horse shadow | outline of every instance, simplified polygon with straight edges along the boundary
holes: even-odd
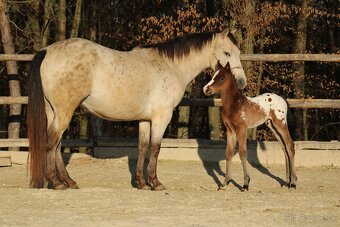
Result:
[[[212,152],[211,149],[207,149],[205,145],[198,140],[199,147],[198,148],[198,154],[208,175],[212,178],[218,187],[219,189],[223,185],[219,178],[225,177],[225,172],[221,168],[219,162],[221,161],[225,161],[225,145],[223,149],[214,149]],[[279,183],[281,187],[285,185],[285,181],[281,178],[275,175],[269,171],[266,167],[262,165],[258,157],[259,150],[255,148],[259,145],[262,150],[266,150],[264,142],[252,141],[248,147],[248,154],[247,158],[250,165],[262,173],[268,176],[273,179]],[[242,186],[232,179],[230,182],[232,184],[240,190],[242,189]],[[215,160],[210,162],[208,153],[212,154],[210,153],[214,152]],[[234,157],[238,152],[238,144],[236,147]],[[221,148],[218,145],[217,148]],[[217,159],[218,161],[216,161],[216,157]]]
[[[105,141],[105,137],[99,137],[97,138],[104,139],[104,141],[100,140],[99,144],[104,145],[99,147],[95,146],[99,143],[95,137],[89,140],[88,139],[89,144],[93,144],[93,146],[89,148],[87,154],[92,157],[98,159],[117,159],[125,157],[129,158],[128,159],[128,168],[131,176],[130,181],[132,187],[137,188],[137,184],[135,180],[135,176],[137,164],[138,150],[138,138],[119,138],[115,141],[110,141],[109,144],[115,144],[115,146],[109,146]],[[63,160],[66,167],[71,160],[73,153],[63,153]],[[147,176],[147,166],[149,162],[149,152],[147,152],[146,157],[144,163],[144,176]],[[62,147],[68,147],[67,141],[61,141],[67,143],[63,144],[62,143]]]
[[[135,175],[137,163],[138,151],[138,138],[119,138],[117,143],[110,141],[115,144],[119,143],[123,146],[114,148],[109,146],[97,147],[93,147],[89,150],[88,154],[93,157],[100,159],[110,158],[111,159],[126,157],[128,158],[128,168],[131,176],[130,180],[131,186],[137,188],[137,184],[135,180]],[[225,173],[221,168],[220,161],[225,161],[225,144],[221,145],[221,141],[201,140],[198,139],[198,153],[206,172],[215,182],[218,188],[223,185],[219,178],[225,178]],[[257,170],[273,179],[279,183],[281,187],[285,185],[285,181],[281,178],[271,173],[266,167],[262,165],[258,157],[258,149],[254,149],[259,145],[262,150],[266,150],[264,142],[251,141],[248,147],[248,163]],[[63,153],[63,159],[66,167],[69,163],[73,153],[67,154]],[[147,166],[149,162],[149,153],[147,153],[144,165],[144,176],[147,176]],[[232,179],[230,183],[241,190],[242,186]],[[234,157],[238,152],[238,145],[236,147]],[[97,155],[100,153],[102,154],[108,152],[108,156],[102,155]],[[214,159],[210,158],[214,153]],[[93,144],[96,144],[96,141],[92,141]],[[126,144],[130,144],[127,147]]]

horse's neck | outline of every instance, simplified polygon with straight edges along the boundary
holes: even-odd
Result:
[[[179,78],[178,79],[183,82],[185,86],[188,84],[197,76],[204,70],[210,66],[210,59],[211,55],[207,49],[208,48],[203,48],[202,50],[198,51],[192,51],[188,56],[184,56],[180,59],[175,59],[174,61],[169,59],[167,59],[168,64],[174,66],[171,68],[175,69],[175,71]]]
[[[237,86],[235,81],[232,81],[221,93],[221,97],[223,105],[224,110],[228,113],[235,111],[234,108],[238,106],[242,101],[242,100],[246,98],[244,95],[243,96],[237,87]]]

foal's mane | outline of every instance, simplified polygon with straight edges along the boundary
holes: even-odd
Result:
[[[217,33],[218,32],[206,32],[202,33],[198,33],[188,34],[183,36],[177,37],[171,40],[160,43],[154,44],[144,45],[140,47],[145,48],[150,48],[158,50],[159,53],[169,58],[174,60],[176,58],[175,57],[180,59],[181,58],[189,55],[191,50],[201,50],[207,43],[211,42],[214,37]],[[233,42],[232,38],[231,41]]]

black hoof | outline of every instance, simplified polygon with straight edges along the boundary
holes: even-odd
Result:
[[[290,183],[289,188],[293,188],[296,189],[296,185],[295,184],[291,184]]]
[[[242,192],[247,191],[249,191],[249,186],[248,185],[244,185],[241,189]]]

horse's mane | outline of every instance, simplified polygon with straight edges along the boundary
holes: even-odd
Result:
[[[239,49],[239,44],[234,34],[230,32],[227,34],[228,37],[234,45],[236,45]]]
[[[172,59],[177,58],[181,58],[189,55],[191,50],[201,50],[207,43],[212,41],[213,38],[217,32],[206,32],[202,33],[198,33],[188,34],[183,36],[177,37],[171,40],[160,43],[155,44],[143,45],[140,47],[145,48],[152,48],[157,50],[160,54]]]

